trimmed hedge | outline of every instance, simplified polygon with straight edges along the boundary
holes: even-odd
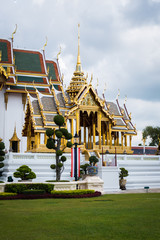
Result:
[[[57,191],[55,190],[51,191],[51,194],[60,195],[79,195],[86,194],[90,194],[96,192],[93,190],[84,189],[80,190],[69,190]]]
[[[25,194],[44,194],[45,192],[45,190],[39,189],[35,189],[31,190],[26,190],[22,193]]]
[[[68,180],[58,180],[60,181],[52,180],[46,180],[46,182],[71,182]]]
[[[30,189],[39,190],[43,190],[47,193],[52,193],[50,192],[54,189],[54,185],[52,184],[39,183],[27,184],[24,183],[20,184],[22,183],[16,184],[18,183],[13,183],[11,184],[6,184],[5,187],[5,192],[9,192],[21,194],[22,193],[26,190],[32,190]]]
[[[0,197],[12,196],[16,196],[18,194],[15,193],[10,192],[12,193],[9,192],[0,192]]]

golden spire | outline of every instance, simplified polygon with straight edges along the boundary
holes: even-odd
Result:
[[[76,70],[77,72],[81,72],[82,70],[81,62],[80,55],[80,24],[78,24],[78,50],[77,61]]]

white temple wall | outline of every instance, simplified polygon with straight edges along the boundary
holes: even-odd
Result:
[[[26,152],[27,140],[25,137],[22,137],[22,130],[24,122],[25,113],[23,109],[22,98],[22,94],[13,93],[9,94],[8,95],[7,111],[5,108],[4,96],[4,92],[1,92],[0,95],[0,100],[1,104],[0,111],[0,115],[3,116],[0,120],[0,136],[3,140],[5,144],[7,151],[9,151],[10,145],[9,139],[11,139],[13,135],[15,126],[16,126],[16,129],[17,135],[20,140],[20,152],[22,152],[22,154],[25,150]]]
[[[4,126],[5,118],[5,109],[4,94],[4,90],[3,88],[0,92],[0,138],[2,138],[4,142],[4,137],[5,133],[4,129],[5,130]]]

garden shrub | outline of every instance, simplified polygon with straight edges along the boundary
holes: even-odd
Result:
[[[58,180],[60,181],[54,180],[46,180],[46,182],[71,182],[68,180]]]
[[[0,197],[11,196],[16,196],[17,194],[18,193],[6,192],[0,192]]]
[[[6,184],[5,187],[5,192],[11,192],[20,194],[24,192],[26,190],[32,190],[30,189],[39,190],[43,190],[47,193],[52,193],[50,192],[54,189],[54,185],[53,184],[37,183],[29,184],[14,183],[10,184]]]
[[[51,194],[55,194],[58,195],[56,194],[63,195],[79,195],[86,194],[90,194],[96,192],[94,190],[84,189],[80,190],[69,190],[57,191],[55,190],[51,191]]]
[[[32,189],[30,190],[24,190],[23,194],[44,194],[45,192],[45,190],[43,189]]]

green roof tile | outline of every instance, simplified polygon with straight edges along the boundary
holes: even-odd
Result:
[[[36,83],[47,84],[46,79],[45,78],[37,77],[23,76],[18,76],[18,82],[20,82],[33,83],[33,82]]]
[[[4,39],[0,39],[0,50],[2,53],[1,60],[3,64],[3,62],[6,63],[12,63],[11,54],[11,42],[8,42],[10,41]]]
[[[53,80],[57,80],[55,69],[54,63],[52,62],[46,62],[47,68],[47,70],[49,66],[49,73],[48,78],[50,79],[51,78]]]
[[[31,72],[38,73],[45,73],[43,61],[42,55],[38,52],[28,51],[18,50],[14,50],[15,62],[16,68],[17,66],[17,71]]]

